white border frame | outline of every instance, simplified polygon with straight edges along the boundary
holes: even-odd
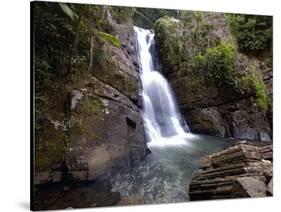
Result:
[[[0,211],[20,211],[29,210],[29,188],[30,168],[29,164],[30,148],[30,60],[30,11],[29,1],[19,0],[4,0],[1,5],[0,19],[1,33],[0,45],[1,53],[1,69],[0,85],[1,97],[0,120],[0,136],[1,146],[0,151],[1,173],[0,188],[1,198]],[[191,212],[210,211],[224,211],[233,212],[249,210],[254,212],[263,211],[276,211],[280,203],[280,173],[281,137],[279,132],[281,124],[280,89],[280,78],[281,66],[280,43],[281,11],[277,0],[158,0],[67,0],[67,2],[79,3],[102,4],[106,4],[124,6],[134,6],[173,9],[180,9],[253,14],[268,15],[274,15],[274,66],[273,70],[274,74],[274,81],[273,85],[274,89],[274,128],[273,132],[274,136],[274,198],[241,199],[212,201],[192,202],[171,204],[119,207],[97,208],[81,209],[84,211],[93,211],[97,210],[105,212],[111,210],[118,212],[143,212],[143,210],[152,211],[158,210],[167,211],[187,211]],[[65,2],[61,0],[56,1]]]

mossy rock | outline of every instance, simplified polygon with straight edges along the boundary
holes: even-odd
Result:
[[[180,19],[177,19],[169,17],[163,17],[158,20],[155,27],[156,42],[158,46],[160,57],[165,66],[164,70],[167,75],[185,71],[188,72],[196,72],[198,68],[196,62],[196,57],[199,55],[204,55],[208,49],[214,48],[222,43],[228,43],[235,48],[233,40],[229,32],[223,28],[228,29],[228,26],[222,14],[216,13],[188,12],[187,18],[183,12]]]
[[[75,111],[75,113],[83,115],[85,117],[93,116],[94,117],[99,119],[99,121],[102,117],[103,112],[102,111],[103,107],[103,103],[102,102],[99,98],[90,96],[87,96],[83,98],[83,99],[79,104],[77,111]]]
[[[69,145],[77,144],[77,142],[92,141],[99,141],[103,131],[101,130],[103,125],[104,106],[102,101],[99,97],[93,96],[84,96],[82,99],[72,111],[72,115],[70,123],[71,127],[68,131],[69,141]]]
[[[93,67],[92,73],[96,78],[100,80],[104,83],[109,85],[113,87],[123,94],[132,99],[136,99],[137,94],[138,90],[138,86],[136,72],[133,65],[131,61],[127,59],[122,50],[116,48],[108,45],[104,43],[103,47],[103,57],[99,64]]]
[[[257,74],[253,73],[247,75],[242,77],[240,80],[241,89],[248,93],[253,93],[255,96],[255,100],[258,107],[261,111],[267,111],[267,110],[271,103],[271,99],[269,95],[267,94],[266,87],[262,79]]]
[[[183,52],[185,48],[184,45],[185,43],[183,39],[183,26],[180,20],[166,16],[157,20],[155,24],[155,30],[156,40],[160,54],[164,63],[170,68],[178,67],[183,61],[182,55],[183,56],[184,56]]]
[[[35,136],[35,169],[38,171],[45,170],[49,170],[54,166],[61,163],[64,159],[66,152],[66,136],[64,131],[60,128],[56,129],[54,124],[49,121],[50,120],[44,119],[46,120],[40,120],[42,121],[41,128],[36,131]]]

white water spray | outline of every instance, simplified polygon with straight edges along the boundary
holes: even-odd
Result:
[[[191,136],[191,135],[187,126],[183,120],[181,122],[181,117],[177,107],[170,87],[166,79],[156,69],[151,52],[150,51],[154,44],[154,34],[152,31],[134,27],[137,39],[137,50],[140,66],[140,75],[143,87],[142,96],[144,108],[142,112],[142,117],[143,117],[146,136],[148,141],[148,145],[157,145],[174,144],[185,143],[186,138]]]

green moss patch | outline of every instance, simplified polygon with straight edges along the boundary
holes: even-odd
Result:
[[[35,139],[35,166],[36,170],[44,170],[49,169],[53,166],[62,162],[64,159],[66,151],[66,136],[64,132],[60,129],[55,129],[54,125],[47,120],[41,120],[45,123],[41,123],[40,128],[36,130]]]
[[[102,111],[103,109],[103,105],[102,101],[98,98],[86,96],[82,101],[79,106],[76,113],[82,116],[86,117],[93,116],[99,118],[101,118],[103,113]]]
[[[270,97],[267,93],[266,91],[266,87],[261,77],[258,77],[258,75],[254,73],[252,73],[245,76],[240,79],[240,83],[241,89],[242,89],[249,93],[254,93],[254,94],[256,98],[256,102],[259,109],[263,111],[267,111],[269,105],[271,101]]]
[[[169,63],[169,67],[178,67],[183,61],[184,63],[184,58],[185,54],[182,52],[185,50],[183,36],[182,25],[180,21],[176,19],[168,17],[169,16],[165,16],[161,18],[155,23],[155,28],[157,40],[160,52],[164,52],[160,55],[165,55],[164,62]]]
[[[135,71],[129,69],[134,67],[130,67],[127,65],[122,63],[122,61],[118,61],[119,57],[116,52],[112,50],[109,46],[104,46],[103,55],[103,59],[97,64],[95,66],[92,74],[97,78],[103,82],[115,88],[125,95],[129,97],[135,96],[138,89],[137,84],[136,78],[133,77],[135,76],[130,76],[130,73],[132,73]]]
[[[103,115],[104,105],[101,99],[97,97],[93,96],[85,96],[77,105],[72,114],[72,121],[70,129],[67,132],[69,140],[68,141],[69,145],[83,145],[89,141],[100,141],[100,136],[103,132],[102,133],[103,125]]]

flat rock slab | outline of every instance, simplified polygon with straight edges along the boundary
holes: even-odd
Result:
[[[237,183],[239,183],[242,188],[246,192],[249,197],[265,197],[266,195],[267,188],[266,184],[262,181],[258,180],[253,177],[241,177],[236,179]]]

